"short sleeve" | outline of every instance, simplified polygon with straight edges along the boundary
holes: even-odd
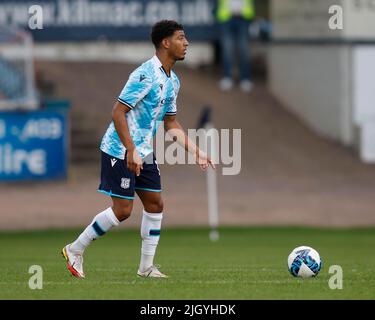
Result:
[[[173,78],[174,94],[175,97],[172,104],[171,103],[166,112],[166,116],[172,116],[177,114],[177,99],[180,87],[180,83],[176,75],[174,74]]]
[[[150,75],[141,67],[139,67],[131,73],[127,82],[120,94],[117,100],[132,109],[136,106],[138,102],[142,100],[149,92],[152,86],[152,80]]]

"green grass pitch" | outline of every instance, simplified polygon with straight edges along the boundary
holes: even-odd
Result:
[[[34,232],[10,232],[0,233],[0,246],[1,254],[0,299],[257,299],[375,299],[375,279],[374,275],[375,255],[375,229],[340,230],[299,228],[278,228],[222,228],[220,231],[221,239],[215,243],[208,241],[208,229],[164,229],[160,241],[156,263],[162,265],[161,270],[171,277],[167,279],[138,279],[136,275],[140,251],[140,236],[137,230],[115,230],[96,241],[85,252],[85,265],[86,279],[82,280],[70,276],[60,252],[63,245],[73,240],[78,234],[79,230],[54,230]],[[287,270],[286,259],[291,250],[300,245],[308,245],[318,250],[323,260],[323,269],[316,278],[304,279],[293,278]],[[28,272],[30,265],[40,265],[43,269],[43,290],[31,290],[27,284],[31,276]],[[333,290],[329,288],[328,283],[330,277],[329,270],[330,265],[340,265],[343,269],[343,290]]]

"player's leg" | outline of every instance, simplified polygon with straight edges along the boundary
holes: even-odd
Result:
[[[141,259],[138,274],[139,276],[148,277],[166,277],[154,265],[154,258],[159,240],[160,236],[160,232],[163,215],[163,203],[161,195],[161,187],[160,172],[154,155],[150,154],[144,161],[143,168],[139,177],[136,176],[135,189],[142,202],[144,208],[143,212],[141,228],[142,247],[141,252]]]
[[[143,212],[141,228],[141,234],[142,242],[140,263],[138,273],[139,276],[150,277],[167,277],[159,271],[154,265],[154,259],[159,241],[160,237],[160,233],[163,215],[163,201],[160,192],[147,191],[143,190],[138,190],[136,191],[142,202],[144,208]]]
[[[110,207],[96,215],[91,222],[86,228],[79,236],[69,247],[70,251],[75,252],[73,253],[83,254],[85,249],[95,240],[107,233],[112,227],[118,226],[121,222],[125,220],[131,215],[131,211],[133,206],[133,200],[124,199],[117,197],[112,197],[113,205],[114,206]]]
[[[78,237],[75,241],[64,247],[62,252],[65,259],[66,259],[68,268],[74,276],[84,278],[85,276],[83,269],[83,254],[85,250],[93,241],[106,234],[111,228],[119,225],[121,221],[127,219],[130,215],[133,204],[133,200],[129,200],[113,197],[113,206],[106,209],[95,216],[91,222]]]
[[[112,197],[113,204],[112,209],[117,219],[121,222],[129,218],[131,214],[133,206],[133,200],[130,200],[117,197]]]
[[[134,186],[135,182],[133,174],[127,170],[125,161],[120,159],[114,158],[102,152],[101,182],[98,191],[112,197],[113,205],[95,216],[91,222],[78,237],[75,241],[63,248],[62,253],[67,262],[68,268],[73,275],[77,277],[84,277],[83,266],[83,254],[85,250],[92,242],[105,234],[113,227],[117,226],[122,221],[126,219],[130,216],[133,205],[134,193]]]

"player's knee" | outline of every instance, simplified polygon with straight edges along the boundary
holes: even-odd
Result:
[[[158,213],[163,212],[164,206],[163,201],[160,197],[160,199],[156,199],[146,204],[145,207],[146,212],[153,213]]]
[[[114,209],[115,214],[117,218],[120,222],[125,220],[129,218],[131,214],[132,208],[132,206],[129,206],[124,205],[120,206],[115,206]]]
[[[131,216],[131,209],[130,209],[126,207],[120,207],[118,211],[118,215],[116,214],[117,217],[119,221],[123,221],[127,219]]]

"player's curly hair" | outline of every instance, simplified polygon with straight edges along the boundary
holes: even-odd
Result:
[[[164,39],[173,35],[175,31],[184,30],[183,26],[177,22],[173,20],[162,20],[158,22],[152,27],[151,36],[152,43],[154,44],[155,48],[159,48],[162,41]]]

